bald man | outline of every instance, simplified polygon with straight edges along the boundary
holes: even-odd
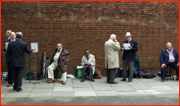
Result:
[[[66,83],[66,80],[67,70],[69,59],[69,55],[70,53],[66,50],[64,49],[62,44],[60,42],[59,44],[58,42],[57,47],[54,52],[53,55],[52,59],[51,60],[51,64],[48,68],[48,78],[51,78],[51,80],[47,82],[50,83],[55,82],[54,77],[54,70],[57,68],[59,68],[62,73],[62,75],[61,80],[63,85],[67,84]]]
[[[7,53],[6,55],[6,62],[8,65],[8,83],[7,87],[13,86],[12,85],[13,81],[12,68],[10,66],[10,57]],[[7,52],[8,46],[9,43],[16,40],[16,36],[15,32],[11,32],[9,29],[6,33],[6,36],[10,37],[10,39],[8,38],[9,39],[5,42],[5,46],[4,51]]]
[[[166,45],[167,47],[167,48],[162,50],[161,52],[160,59],[161,73],[161,81],[164,82],[165,80],[166,70],[168,67],[172,68],[176,70],[176,76],[177,74],[176,80],[179,80],[179,55],[176,49],[174,48],[172,48],[172,44],[169,42],[168,41]]]

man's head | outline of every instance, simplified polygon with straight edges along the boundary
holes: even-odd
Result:
[[[114,41],[116,39],[116,35],[115,34],[111,34],[110,39]]]
[[[13,41],[16,37],[16,36],[15,32],[11,32],[11,35],[10,36]]]
[[[23,37],[23,33],[21,32],[16,32],[16,38],[21,39]]]
[[[166,45],[167,49],[170,50],[172,49],[172,45],[171,42],[167,42]]]
[[[61,43],[58,43],[57,45],[57,49],[59,52],[62,48],[63,47]]]
[[[86,56],[89,56],[90,53],[88,49],[86,50],[85,51]]]
[[[7,30],[6,32],[6,36],[9,37],[10,37],[10,35],[12,31],[11,30]]]
[[[125,39],[129,41],[130,40],[132,35],[129,33],[131,32],[127,32],[125,37],[127,38]]]

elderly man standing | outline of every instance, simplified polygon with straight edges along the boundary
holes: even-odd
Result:
[[[28,49],[27,43],[22,41],[21,40],[21,39],[23,35],[21,32],[17,32],[16,35],[16,41],[10,42],[8,46],[7,53],[7,54],[11,56],[10,62],[10,66],[12,69],[13,75],[14,87],[13,85],[14,90],[17,90],[17,92],[22,91],[22,87],[21,89],[22,83],[22,76],[25,64],[25,58],[24,60],[25,55],[24,51],[25,52],[29,54],[36,50],[35,48],[31,49]]]
[[[13,86],[12,85],[13,81],[12,68],[10,66],[10,55],[6,54],[6,62],[8,65],[8,83],[7,87]],[[9,35],[10,32],[10,39],[8,38],[9,39],[5,42],[5,46],[4,51],[7,52],[9,42],[15,41],[16,36],[15,32],[7,31],[6,35]]]
[[[129,77],[128,82],[132,82],[133,78],[133,70],[134,62],[136,58],[136,51],[138,51],[138,46],[136,41],[134,40],[132,40],[131,36],[133,36],[129,33],[131,32],[127,32],[125,37],[126,37],[127,40],[123,43],[130,43],[129,50],[125,50],[124,48],[120,49],[123,51],[123,79],[120,81],[126,81],[127,73],[127,69],[126,71],[127,65],[128,63],[129,65]]]
[[[107,68],[107,83],[112,84],[116,84],[118,83],[114,81],[116,72],[116,68],[119,68],[119,54],[118,50],[120,50],[120,45],[118,41],[117,43],[116,36],[117,35],[113,34],[111,35],[109,40],[105,42],[105,68]]]
[[[7,38],[8,36],[8,40],[12,39],[11,38],[10,35],[12,31],[11,30],[7,30],[6,33]]]
[[[166,70],[168,67],[172,68],[176,70],[176,80],[179,80],[179,55],[176,49],[174,48],[172,48],[172,44],[169,42],[168,41],[166,45],[167,47],[167,48],[162,50],[161,53],[160,58],[161,72],[161,81],[164,82],[165,80]]]
[[[82,72],[83,76],[81,82],[84,82],[84,78],[86,74],[86,71],[89,70],[91,78],[91,81],[94,82],[93,76],[95,68],[95,59],[94,55],[90,54],[89,50],[84,51],[86,52],[86,56],[85,54],[82,58],[81,64],[83,67],[82,71],[83,73]]]
[[[54,73],[53,71],[57,68],[59,68],[62,73],[62,75],[61,80],[63,85],[67,84],[66,83],[66,80],[67,70],[69,59],[69,55],[70,53],[66,50],[64,49],[61,43],[58,43],[57,46],[57,50],[56,48],[53,54],[53,56],[51,60],[51,64],[48,68],[48,78],[51,78],[51,80],[47,82],[50,82],[48,83],[55,82],[54,77]]]

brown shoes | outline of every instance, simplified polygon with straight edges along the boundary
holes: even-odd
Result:
[[[54,82],[56,81],[51,79],[51,80],[47,82],[50,83]]]
[[[66,81],[62,81],[62,84],[65,85],[66,83]]]
[[[12,85],[12,84],[8,84],[7,87],[13,86]]]

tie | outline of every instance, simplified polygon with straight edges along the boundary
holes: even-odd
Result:
[[[129,41],[128,42],[129,44]]]
[[[89,59],[88,55],[87,57],[86,55],[87,59],[88,61]]]

